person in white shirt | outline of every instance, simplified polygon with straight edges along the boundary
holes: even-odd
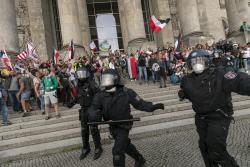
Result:
[[[109,68],[110,69],[115,69],[115,66],[114,59],[110,59]]]
[[[243,52],[243,56],[241,57],[243,57],[243,61],[246,73],[247,71],[247,74],[250,66],[250,43],[248,43],[247,46]]]

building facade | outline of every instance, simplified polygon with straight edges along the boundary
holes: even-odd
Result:
[[[0,11],[0,49],[4,49],[10,52],[17,53],[24,49],[28,40],[32,40],[37,47],[39,55],[44,59],[48,59],[51,55],[53,48],[64,49],[72,39],[77,46],[88,48],[90,42],[94,41],[97,47],[105,41],[111,45],[113,49],[122,49],[126,50],[130,47],[131,41],[141,41],[146,42],[157,47],[161,47],[168,43],[173,43],[181,32],[185,43],[190,46],[209,40],[217,41],[221,39],[229,38],[241,42],[245,42],[245,36],[239,32],[239,28],[243,21],[250,23],[249,0],[1,0]],[[159,33],[153,33],[149,28],[148,24],[151,14],[162,19],[171,18],[171,22]]]

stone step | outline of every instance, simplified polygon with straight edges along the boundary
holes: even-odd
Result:
[[[8,139],[9,138],[16,134],[14,133],[7,135],[8,133],[3,136],[3,140],[0,143],[0,151],[14,148],[37,144],[53,141],[66,139],[74,137],[79,137],[80,135],[80,125],[79,121],[73,121],[69,122],[49,125],[45,126],[41,126],[34,128],[24,129],[23,131],[21,128],[20,132],[16,131],[17,135],[16,138]],[[157,123],[171,121],[169,120],[182,119],[188,118],[192,116],[193,116],[193,112],[191,110],[187,111],[184,111],[172,113],[168,113],[159,115],[154,115],[148,116],[141,118],[141,121],[135,123],[135,127],[144,126]],[[106,132],[108,131],[108,127],[109,126],[105,125],[100,127],[101,131],[102,132]],[[28,136],[21,137],[22,134],[26,134]]]
[[[0,151],[4,150],[9,149],[26,146],[33,144],[39,144],[44,142],[48,142],[56,140],[63,140],[63,139],[75,137],[80,136],[80,126],[79,122],[74,120],[74,121],[48,125],[44,126],[35,127],[35,128],[20,129],[13,133],[9,132],[2,133],[2,140],[0,143]],[[153,115],[145,116],[141,118],[141,122],[136,122],[135,125],[137,127],[141,126],[145,126],[162,122],[166,122],[175,120],[179,120],[189,118],[193,116],[193,114],[192,110],[188,110],[184,111],[180,111],[172,113],[168,113],[157,115]],[[235,105],[235,109],[242,109],[243,105],[245,104],[249,104],[249,101],[244,103],[241,101],[236,104]],[[107,132],[108,130],[107,126],[100,126],[101,132]],[[246,108],[250,107],[250,105],[247,105]]]
[[[65,150],[65,149],[77,147],[81,145],[81,141],[80,137],[72,137],[74,138],[67,139],[48,142],[39,144],[16,148],[0,151],[0,157],[1,157],[0,161],[2,162],[10,160],[16,160],[21,158],[45,155],[47,154]],[[189,118],[185,119],[166,122],[158,123],[150,125],[142,126],[133,128],[130,133],[130,138],[134,139],[143,137],[147,137],[163,133],[168,133],[169,131],[173,131],[189,129],[194,127],[194,119],[192,118]],[[241,118],[245,118],[250,116],[250,111],[249,109],[245,109],[243,110],[239,110],[235,112],[235,114],[236,120]],[[110,142],[109,139],[109,133],[101,133],[101,135],[103,143],[108,142],[106,141]],[[79,133],[79,128],[74,131]],[[67,135],[66,131],[63,135]],[[92,140],[92,138],[89,139]]]
[[[76,114],[63,116],[61,119],[57,119],[53,118],[49,120],[38,120],[27,122],[23,122],[19,123],[6,127],[5,131],[2,130],[2,133],[0,133],[0,140],[5,140],[20,137],[37,134],[43,133],[51,131],[61,130],[69,128],[79,127],[78,118],[78,113],[76,113]],[[190,104],[185,106],[180,106],[184,108],[179,108],[179,111],[175,111],[176,107],[171,110],[171,108],[167,108],[164,110],[158,110],[152,113],[137,111],[132,112],[133,117],[140,117],[143,119],[148,116],[161,117],[161,115],[169,113],[170,113],[170,116],[173,111],[173,115],[175,112],[179,113],[184,110],[190,110],[191,108]],[[241,100],[237,102],[234,102],[234,109],[244,109],[250,107],[249,101],[248,100],[244,101]],[[69,125],[68,122],[72,122]],[[45,129],[42,132],[41,129]],[[36,130],[39,129],[40,127],[40,130]]]
[[[40,126],[39,122],[36,122],[40,120],[43,124],[42,125],[46,122],[50,122],[51,121],[46,121],[44,120],[44,116],[39,113],[40,114],[34,113],[38,115],[33,115],[29,117],[23,117],[12,119],[9,120],[14,123],[13,125],[5,127],[1,127],[0,129],[0,133],[2,132],[9,131],[13,130],[26,128],[32,126]],[[173,99],[169,100],[161,101],[165,105],[165,109],[164,111],[162,110],[157,111],[157,113],[161,114],[162,113],[178,111],[184,110],[191,109],[191,105],[188,100],[181,102],[177,99]],[[64,110],[66,111],[61,111],[61,115],[64,117],[65,116],[71,115],[75,116],[76,121],[78,117],[78,106],[72,109]],[[233,98],[233,102],[248,100],[250,99],[248,96],[234,95]],[[145,115],[149,115],[151,113],[143,113],[134,109],[132,109],[132,111],[133,115],[138,116],[140,117]],[[60,121],[60,119],[59,120],[55,120],[55,122]],[[27,123],[30,122],[31,122],[31,124]],[[52,117],[54,114],[53,112]],[[61,119],[64,120],[62,117]]]
[[[153,100],[153,97],[162,97],[166,96],[169,100],[172,96],[173,98],[175,94],[177,98],[177,91],[175,90],[170,90],[172,91],[166,90],[160,90],[158,91],[147,93],[140,93],[139,95],[146,100],[149,100],[150,102],[151,97]],[[17,118],[21,117],[21,114],[19,113],[9,112],[12,114],[9,114],[9,118],[11,119],[13,118]],[[59,107],[59,110],[65,110],[68,108],[63,107]],[[39,112],[41,111],[32,111],[32,113],[37,112],[37,114],[41,113]],[[1,114],[0,117],[1,119]]]

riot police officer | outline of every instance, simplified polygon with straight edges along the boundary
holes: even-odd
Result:
[[[250,95],[250,77],[244,73],[235,73],[232,68],[227,66],[211,67],[209,60],[209,53],[203,50],[195,50],[188,55],[187,64],[192,71],[193,72],[183,78],[181,84],[181,89],[178,93],[181,99],[187,98],[191,101],[193,109],[195,113],[195,122],[199,136],[199,147],[206,167],[218,167],[219,165],[223,167],[238,167],[237,162],[229,154],[226,149],[226,141],[230,123],[233,119],[233,110],[231,92],[235,92],[244,95]]]
[[[90,152],[89,137],[89,128],[90,130],[93,138],[94,146],[95,144],[94,160],[99,158],[100,157],[102,152],[103,152],[100,141],[100,134],[97,126],[90,126],[90,127],[87,125],[88,119],[87,111],[92,101],[94,96],[99,90],[92,78],[91,80],[89,69],[90,71],[90,64],[86,66],[78,67],[76,71],[77,81],[78,81],[77,85],[78,101],[80,104],[81,108],[79,111],[79,119],[81,122],[81,133],[83,146],[82,148],[82,152],[80,156],[80,160],[84,159],[89,153]]]
[[[89,110],[89,121],[100,121],[102,118],[106,121],[113,121],[129,119],[133,118],[131,114],[130,104],[134,106],[134,108],[148,112],[152,112],[157,109],[164,109],[164,105],[161,103],[153,105],[151,102],[146,102],[141,98],[131,89],[127,88],[121,83],[119,74],[116,70],[109,69],[103,73],[101,81],[101,85],[104,89],[96,94]],[[110,131],[115,141],[112,151],[113,157],[113,163],[114,167],[125,167],[125,153],[132,157],[135,161],[135,167],[141,167],[145,164],[145,160],[136,148],[131,142],[129,138],[129,132],[132,127],[132,123],[122,123],[118,124],[110,124]]]

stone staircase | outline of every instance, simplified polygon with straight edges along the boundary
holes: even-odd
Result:
[[[46,121],[39,111],[32,112],[32,116],[22,118],[20,114],[10,114],[10,121],[14,124],[6,127],[0,127],[0,162],[29,157],[48,154],[66,150],[78,147],[81,145],[80,132],[80,123],[78,120],[78,111],[79,105],[75,105],[72,109],[68,109],[60,107],[62,118],[58,119],[53,118]],[[169,85],[165,88],[160,89],[157,85],[149,84],[151,85],[139,85],[132,82],[127,84],[127,86],[132,88],[144,99],[156,103],[160,102],[165,104],[165,110],[158,110],[152,113],[142,112],[132,108],[132,114],[136,117],[140,117],[142,121],[134,123],[134,128],[131,130],[130,137],[134,139],[144,137],[148,137],[159,134],[179,130],[183,130],[194,127],[194,122],[193,118],[194,114],[191,108],[191,104],[187,100],[180,102],[177,96],[177,92],[180,86],[175,86]],[[250,97],[233,94],[233,100],[236,119],[245,118],[250,116]],[[106,143],[110,142],[108,128],[107,124],[100,127],[102,142]]]

